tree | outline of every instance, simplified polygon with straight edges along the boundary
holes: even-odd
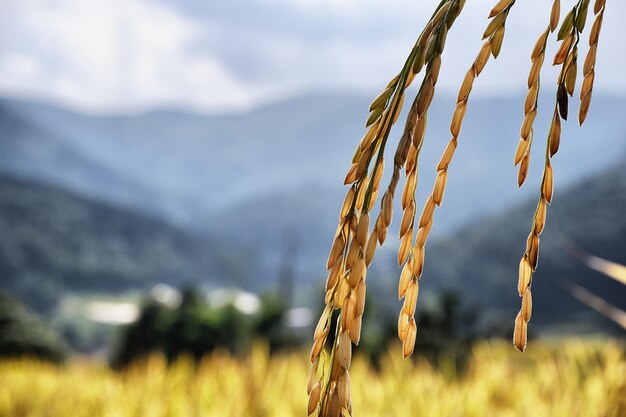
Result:
[[[67,351],[67,347],[60,337],[35,314],[24,305],[12,297],[0,293],[0,357],[33,357],[57,363],[64,362]]]

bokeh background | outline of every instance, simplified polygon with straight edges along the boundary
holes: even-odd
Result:
[[[290,415],[304,414],[307,350],[321,306],[326,261],[346,187],[341,185],[354,149],[363,134],[369,103],[397,72],[438,1],[306,0],[119,0],[0,0],[0,356],[44,359],[65,364],[61,369],[19,358],[2,362],[0,404],[0,416],[67,415],[53,395],[79,378],[92,378],[100,388],[74,397],[86,415],[210,415]],[[362,373],[399,369],[397,376],[423,374],[442,383],[439,395],[457,396],[468,416],[473,408],[455,378],[469,368],[508,373],[490,368],[489,355],[507,364],[520,359],[495,340],[510,340],[518,305],[517,270],[538,196],[543,145],[554,101],[556,70],[549,65],[557,43],[550,41],[542,81],[531,172],[523,188],[518,189],[513,157],[518,141],[532,47],[549,20],[550,2],[518,2],[511,11],[501,55],[488,65],[474,85],[457,155],[451,168],[445,204],[437,212],[428,247],[418,309],[418,343],[414,369],[387,356],[396,354],[397,282],[397,219],[368,274],[368,297],[360,352]],[[557,382],[576,363],[580,384],[595,377],[605,393],[625,394],[624,367],[625,314],[626,214],[626,49],[625,3],[608,1],[598,52],[594,96],[587,123],[580,128],[573,119],[564,125],[561,149],[554,160],[555,195],[542,241],[539,268],[535,276],[531,341],[541,353],[531,357],[538,369],[569,345],[568,361],[552,375]],[[449,34],[420,164],[418,206],[431,189],[438,159],[449,138],[448,127],[460,82],[479,49],[491,2],[469,1]],[[218,403],[216,393],[193,378],[219,381],[225,376],[249,402]],[[261,401],[267,375],[280,375],[292,394],[283,406]],[[495,393],[482,403],[517,416],[530,406]],[[582,404],[565,400],[565,405],[538,390],[549,416],[559,409],[586,416]],[[145,382],[142,372],[158,374],[164,383],[133,396],[126,389]],[[146,402],[159,400],[165,391],[187,408],[177,414],[169,403],[148,411]],[[367,397],[369,415],[386,415],[390,405]],[[34,401],[24,380],[39,381],[42,394]],[[624,402],[606,404],[607,416],[626,412]],[[167,381],[188,381],[181,394]],[[125,398],[125,408],[110,408],[113,398]],[[455,408],[435,411],[436,415],[462,415]],[[563,0],[562,17],[576,2]],[[603,365],[619,374],[598,376]],[[400,129],[393,130],[390,146],[395,148]],[[391,371],[384,386],[397,384]],[[255,372],[241,375],[251,362]],[[130,371],[129,364],[146,360]]]

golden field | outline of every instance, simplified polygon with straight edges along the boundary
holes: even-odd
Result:
[[[524,354],[519,353],[508,343],[479,343],[474,348],[465,371],[458,371],[449,358],[442,357],[436,369],[424,360],[402,360],[398,346],[382,359],[380,370],[376,371],[363,358],[355,357],[351,371],[354,413],[359,416],[500,417],[518,416],[531,417],[622,417],[626,416],[626,359],[624,346],[616,342],[584,342],[572,340],[554,342],[549,345],[533,342]],[[0,362],[0,417],[93,417],[266,416],[305,416],[307,398],[305,385],[309,368],[306,352],[269,356],[263,347],[257,345],[247,359],[239,359],[224,353],[215,353],[207,357],[195,368],[192,361],[183,358],[168,367],[162,357],[156,355],[122,372],[113,371],[103,364],[76,360],[60,367],[35,361],[19,360]]]

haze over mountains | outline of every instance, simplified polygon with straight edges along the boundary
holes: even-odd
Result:
[[[210,116],[177,111],[162,111],[136,115],[89,116],[38,103],[0,98],[0,171],[8,175],[2,182],[39,195],[33,202],[54,200],[57,193],[76,211],[108,212],[102,218],[130,212],[117,228],[122,240],[126,229],[133,224],[151,224],[165,235],[170,252],[181,261],[165,271],[179,268],[192,274],[208,274],[211,269],[201,262],[219,262],[204,254],[216,248],[212,241],[228,246],[229,265],[254,266],[238,274],[236,284],[258,289],[269,286],[289,244],[300,284],[323,276],[323,265],[345,189],[341,183],[356,144],[362,134],[369,98],[355,95],[310,94],[241,114]],[[469,257],[490,255],[475,248],[508,254],[469,272],[491,279],[512,279],[523,246],[532,215],[528,201],[536,197],[541,163],[552,97],[541,97],[531,171],[525,187],[518,191],[512,162],[522,118],[522,98],[476,99],[469,105],[457,155],[452,163],[445,202],[436,217],[431,240],[441,239],[431,249],[433,264],[442,258],[438,281],[444,286],[458,283]],[[564,125],[561,149],[554,159],[556,189],[555,208],[550,210],[548,228],[575,229],[572,225],[593,213],[599,220],[607,217],[606,206],[598,203],[617,193],[626,193],[623,179],[605,189],[592,182],[571,190],[564,206],[559,206],[561,192],[598,173],[598,185],[620,176],[624,169],[614,168],[611,174],[601,173],[623,161],[626,154],[626,97],[596,96],[586,125],[579,129],[573,120]],[[421,156],[418,201],[423,201],[433,184],[435,166],[449,138],[448,125],[454,104],[450,96],[434,100],[426,140]],[[622,201],[610,206],[610,222],[618,222],[625,208]],[[24,211],[26,225],[46,214]],[[625,236],[617,234],[611,247],[624,248]],[[392,229],[388,251],[394,251],[396,230]],[[594,248],[603,239],[590,228]],[[579,205],[589,211],[577,211],[577,201],[599,202]],[[400,132],[396,127],[391,143],[394,147]],[[229,276],[227,266],[212,269]],[[502,290],[500,281],[493,281],[488,286]],[[98,233],[91,233],[84,239],[97,241]],[[37,230],[43,234],[53,233],[46,227]],[[189,249],[194,241],[203,249]],[[158,262],[151,271],[163,270]],[[505,217],[490,219],[496,212]],[[585,240],[586,234],[570,237]],[[543,275],[553,271],[545,265]],[[508,219],[520,221],[511,227]],[[88,223],[99,223],[96,215]]]
[[[285,233],[295,233],[304,253],[317,252],[327,246],[344,189],[341,183],[356,143],[364,131],[363,126],[369,99],[365,96],[314,94],[267,106],[245,114],[210,116],[174,111],[163,111],[137,115],[89,116],[42,104],[6,99],[0,100],[0,170],[16,175],[49,182],[97,199],[145,211],[198,233],[208,232],[229,240],[262,244],[275,256]],[[522,98],[475,99],[469,107],[457,154],[451,170],[446,199],[439,216],[444,219],[434,227],[433,234],[449,232],[470,220],[496,212],[535,192],[539,171],[533,168],[526,187],[520,191],[516,186],[516,170],[512,165],[522,114]],[[564,127],[562,148],[554,161],[557,187],[561,188],[604,168],[625,154],[626,120],[617,116],[626,112],[626,98],[596,96],[588,122],[583,128],[576,127],[573,120]],[[448,125],[454,104],[452,97],[439,97],[429,114],[429,126],[421,160],[418,201],[423,201],[434,181],[434,167],[449,138]],[[535,161],[541,161],[550,97],[542,97],[536,131]],[[399,135],[397,127],[392,136],[394,144]]]
[[[216,210],[272,192],[296,188],[307,182],[333,187],[342,178],[356,142],[362,134],[368,101],[366,96],[318,94],[300,97],[238,115],[208,116],[178,111],[163,111],[131,116],[88,116],[41,104],[0,99],[0,124],[3,142],[2,169],[54,182],[105,199],[158,211],[168,217],[196,223],[198,214]],[[461,149],[455,162],[462,186],[482,182],[489,173],[515,178],[515,169],[511,166],[512,154],[517,144],[518,130],[522,115],[520,98],[476,99],[469,108],[461,139]],[[626,122],[619,117],[626,109],[626,98],[594,96],[594,106],[588,123],[581,129],[566,124],[560,160],[577,160],[576,166],[564,163],[559,180],[562,185],[601,167],[625,149],[621,141],[626,131]],[[448,96],[435,101],[429,116],[429,129],[421,160],[424,167],[422,179],[427,180],[449,136],[447,130],[453,103]],[[540,144],[547,128],[545,114],[541,109],[535,132]],[[500,197],[510,201],[520,194],[513,190]],[[480,192],[481,187],[473,185],[474,192]],[[540,103],[552,101],[547,97]]]

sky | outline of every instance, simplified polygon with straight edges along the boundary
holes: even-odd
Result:
[[[140,111],[162,107],[177,107],[206,112],[244,111],[277,100],[309,92],[361,92],[374,95],[399,71],[413,43],[439,0],[45,0],[0,0],[0,95],[49,101],[87,112],[111,112]],[[490,64],[475,88],[475,95],[506,95],[523,92],[530,64],[529,56],[536,39],[547,24],[551,0],[519,0],[510,13],[502,54],[496,62]],[[486,17],[496,0],[467,0],[465,9],[449,33],[438,88],[442,92],[454,95],[480,47],[480,37],[487,24]],[[626,26],[617,18],[626,16],[626,1],[608,0],[596,66],[596,91],[626,94],[626,78],[622,73],[626,65]],[[574,5],[574,0],[561,0],[562,15]],[[544,78],[556,80],[556,73],[547,64]],[[553,54],[557,46],[553,44],[547,53]]]

